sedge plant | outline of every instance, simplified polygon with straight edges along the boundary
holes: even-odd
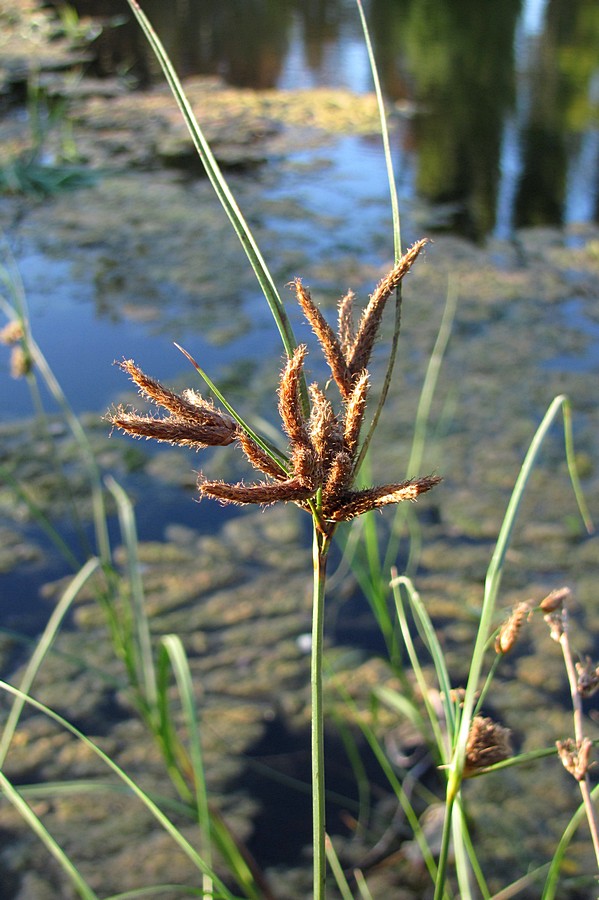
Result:
[[[314,898],[321,900],[325,896],[326,852],[324,765],[323,639],[326,568],[333,537],[339,524],[384,506],[415,499],[438,484],[440,476],[429,474],[373,487],[357,487],[356,479],[379,416],[391,378],[390,365],[369,430],[362,435],[371,381],[368,367],[389,298],[396,299],[396,325],[390,357],[393,361],[399,332],[400,284],[427,242],[424,238],[402,255],[399,251],[399,226],[396,230],[396,261],[389,274],[378,283],[356,324],[354,320],[354,296],[351,291],[338,302],[338,331],[333,330],[298,277],[294,283],[296,298],[313,331],[331,374],[336,396],[314,383],[307,386],[304,370],[307,347],[296,343],[283,304],[265,262],[213,156],[160,40],[135,0],[129,3],[158,57],[214,188],[244,247],[278,325],[287,357],[278,388],[278,410],[287,447],[280,450],[244,421],[189,354],[183,351],[216,395],[221,408],[192,389],[179,396],[145,373],[130,359],[120,364],[146,398],[167,415],[144,414],[119,407],[107,416],[113,426],[130,435],[196,448],[236,445],[262,480],[249,484],[209,480],[200,475],[198,486],[201,495],[224,503],[269,505],[278,502],[293,502],[311,516],[313,529],[313,593],[311,661],[311,735],[313,816]],[[358,1],[358,9],[365,27],[362,7]],[[379,84],[374,79],[382,110]],[[366,40],[372,58],[367,28]]]

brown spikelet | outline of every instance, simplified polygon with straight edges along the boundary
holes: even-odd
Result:
[[[571,591],[569,587],[566,586],[556,589],[551,592],[543,599],[539,605],[540,609],[547,613],[555,611],[564,607],[571,598]]]
[[[532,610],[532,606],[530,602],[524,601],[520,601],[513,609],[511,614],[501,627],[495,642],[495,649],[497,654],[505,654],[511,650],[517,641],[522,627],[530,617]]]
[[[293,452],[291,460],[294,477],[298,480],[300,484],[307,488],[311,495],[315,493],[322,481],[322,473],[323,471],[322,462],[312,448],[296,447]]]
[[[368,366],[369,361],[387,301],[409,270],[428,240],[422,239],[412,246],[387,275],[380,281],[372,295],[368,304],[362,315],[356,336],[347,361],[347,365],[351,375],[355,374]]]
[[[442,479],[436,476],[427,476],[396,484],[384,485],[362,490],[350,492],[340,498],[327,515],[328,518],[334,521],[346,521],[374,509],[408,500],[415,501],[420,494],[426,492],[439,483]]]
[[[198,485],[200,492],[204,495],[225,503],[244,505],[249,504],[267,505],[277,502],[300,501],[307,500],[313,495],[314,491],[302,484],[300,478],[292,478],[276,484],[271,484],[266,482],[249,485],[241,483],[231,484],[221,481],[200,481]]]
[[[339,340],[319,310],[313,302],[309,293],[303,286],[300,279],[294,281],[298,301],[320,344],[334,380],[343,396],[347,396],[351,388],[351,378]]]
[[[492,765],[509,758],[512,754],[510,730],[496,723],[492,719],[476,715],[472,721],[466,747],[466,761],[464,773],[464,777],[468,777],[478,770]]]
[[[28,352],[19,344],[15,344],[11,349],[10,358],[10,374],[13,379],[19,379],[24,377],[30,373],[32,369],[32,359]]]
[[[14,345],[23,339],[25,335],[22,322],[16,318],[6,323],[0,331],[0,343],[10,346]]]
[[[279,390],[279,413],[286,433],[292,444],[297,444],[303,446],[309,446],[309,441],[307,423],[303,413],[300,396],[300,381],[304,360],[307,353],[306,345],[299,345],[295,350],[292,357],[287,360],[285,368],[281,376]]]
[[[587,737],[585,737],[578,743],[572,739],[556,742],[557,751],[564,768],[579,782],[585,780],[590,764],[590,756],[593,746],[592,741]]]
[[[366,408],[366,404],[369,387],[369,377],[368,372],[364,370],[359,376],[346,405],[344,431],[344,442],[347,450],[351,455],[355,452],[359,438],[360,431]]]
[[[240,446],[251,465],[262,473],[270,476],[279,481],[287,480],[288,476],[287,471],[270,456],[243,430],[239,428],[237,436]]]
[[[353,460],[351,455],[344,451],[340,451],[334,456],[329,468],[323,487],[323,500],[324,504],[323,513],[327,519],[328,517],[327,510],[331,510],[335,509],[340,497],[348,492],[351,482],[353,474]]]
[[[588,698],[594,695],[599,689],[599,668],[590,657],[586,656],[583,662],[577,662],[575,666],[577,675],[577,689],[579,694],[584,698]]]
[[[176,394],[165,387],[161,383],[147,375],[135,365],[134,360],[123,360],[117,364],[128,373],[131,379],[138,387],[141,393],[153,402],[164,408],[177,417],[195,423],[203,421],[204,412],[209,418],[214,411],[214,406],[193,392],[188,392],[194,399],[192,401]]]
[[[229,420],[216,415],[211,422],[192,423],[176,416],[170,416],[164,419],[127,412],[124,408],[119,407],[106,416],[113,426],[135,437],[142,437],[168,443],[200,449],[210,446],[225,446],[235,442],[238,433]]]
[[[351,290],[339,301],[338,310],[338,332],[339,340],[342,352],[347,363],[355,338],[355,330],[353,318],[353,310],[354,294]]]
[[[308,387],[312,406],[309,426],[311,442],[318,457],[325,463],[334,452],[341,449],[342,443],[342,435],[331,403],[315,383]]]

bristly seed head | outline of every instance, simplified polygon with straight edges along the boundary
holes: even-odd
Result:
[[[532,603],[524,600],[515,605],[510,616],[501,627],[495,642],[495,649],[497,654],[506,654],[511,650],[517,641],[522,627],[527,620],[529,620],[532,610]]]
[[[469,777],[477,770],[490,766],[507,759],[512,755],[511,738],[510,729],[495,723],[492,719],[476,715],[472,721],[466,747],[466,761],[464,773],[464,777]]]
[[[252,467],[266,476],[267,480],[251,484],[210,481],[200,476],[198,486],[201,494],[227,503],[267,505],[278,501],[293,502],[311,512],[320,530],[332,533],[337,523],[389,504],[415,499],[442,480],[432,475],[361,490],[352,489],[370,378],[366,369],[381,322],[385,304],[427,242],[423,240],[413,246],[376,288],[355,331],[352,317],[353,295],[350,291],[339,303],[339,331],[336,335],[298,278],[294,281],[297,298],[318,340],[340,396],[339,411],[316,384],[309,387],[309,411],[303,393],[306,346],[300,344],[287,360],[280,378],[278,393],[278,409],[289,446],[286,457],[252,433],[248,433],[240,423],[194,391],[189,390],[177,395],[147,375],[129,359],[118,363],[147,399],[168,412],[166,417],[143,415],[120,406],[106,416],[112,425],[132,435],[197,448],[237,443]]]

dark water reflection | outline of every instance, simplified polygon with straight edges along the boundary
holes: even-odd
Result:
[[[544,224],[573,225],[597,220],[599,211],[599,5],[595,0],[499,0],[487,5],[471,0],[371,0],[366,4],[379,69],[387,96],[395,105],[400,125],[396,142],[398,174],[405,194],[414,193],[445,208],[444,225],[478,239],[490,235],[509,239],[515,227]],[[235,85],[260,88],[344,85],[358,91],[371,90],[370,76],[354,0],[228,0],[209,0],[166,3],[146,0],[144,6],[181,74],[215,74]],[[143,84],[161,76],[135,22],[106,28],[98,44],[100,72],[130,72]],[[83,12],[109,16],[123,13],[124,0],[82,2],[74,4]]]

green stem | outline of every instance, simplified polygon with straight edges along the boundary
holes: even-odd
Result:
[[[448,790],[448,795],[446,801],[446,805],[441,846],[439,857],[435,886],[434,900],[443,900],[446,896],[446,884],[448,859],[451,840],[452,820],[455,795],[451,796]]]
[[[324,737],[323,694],[323,655],[324,609],[326,574],[326,565],[332,538],[332,534],[324,534],[319,529],[319,523],[314,518],[313,559],[313,601],[311,667],[311,744],[312,778],[313,832],[313,900],[325,900],[326,865],[325,836],[326,831],[325,814]]]

